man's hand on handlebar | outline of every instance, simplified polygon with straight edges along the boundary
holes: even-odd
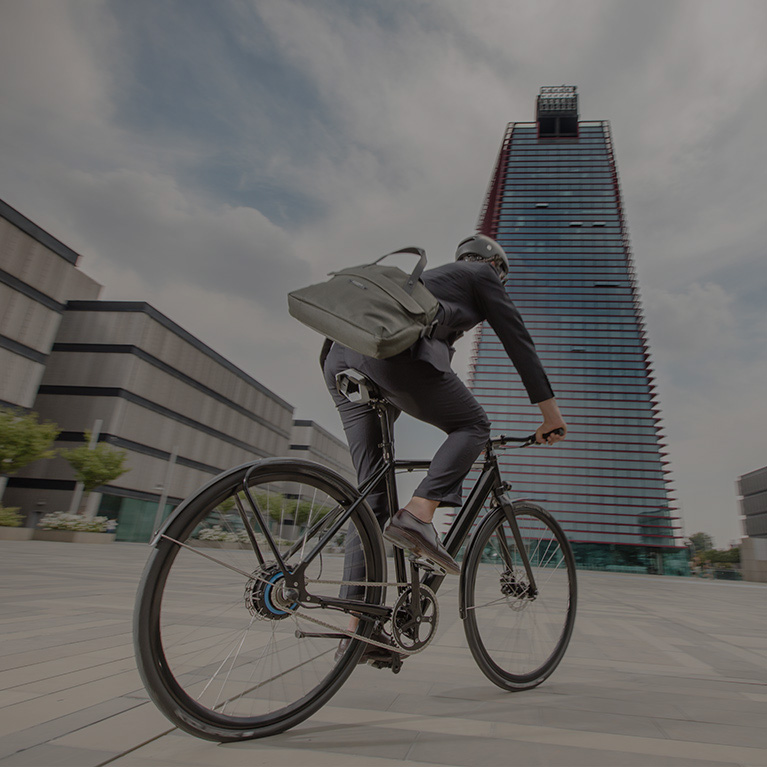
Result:
[[[537,429],[535,435],[535,440],[537,444],[544,444],[553,445],[565,439],[567,432],[567,426],[559,410],[556,399],[553,398],[537,403],[544,419],[543,423]]]
[[[546,424],[541,425],[536,431],[535,436],[535,442],[538,444],[543,444],[552,445],[565,439],[567,431],[566,423],[562,422],[562,426],[551,428],[551,426]]]

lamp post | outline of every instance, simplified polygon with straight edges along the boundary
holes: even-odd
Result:
[[[153,527],[153,531],[152,538],[156,534],[159,529],[162,522],[165,507],[178,453],[178,446],[174,446],[169,459],[164,483],[160,486],[161,492]]]

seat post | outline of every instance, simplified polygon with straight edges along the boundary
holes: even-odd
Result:
[[[379,446],[381,447],[384,461],[389,462],[393,462],[394,458],[394,450],[392,428],[390,421],[386,400],[380,398],[372,399],[370,403],[376,411],[379,419],[382,440]]]
[[[381,397],[376,397],[369,402],[376,411],[378,416],[381,429],[382,440],[380,444],[384,463],[389,464],[390,469],[386,474],[384,479],[386,488],[388,509],[390,519],[400,510],[394,465],[394,451],[393,428],[390,417],[390,412],[386,400]],[[396,582],[405,583],[408,577],[404,552],[399,548],[394,547],[393,554]],[[397,588],[401,593],[404,587]]]

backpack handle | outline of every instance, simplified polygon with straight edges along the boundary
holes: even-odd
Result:
[[[425,250],[419,247],[406,247],[394,251],[379,258],[371,263],[376,264],[389,256],[401,253],[410,253],[419,256],[419,260],[409,277],[404,288],[408,294],[412,294],[415,286],[425,268],[427,260]]]

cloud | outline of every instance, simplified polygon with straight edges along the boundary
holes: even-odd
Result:
[[[733,300],[721,286],[712,283],[702,284],[694,282],[681,291],[657,290],[652,293],[646,307],[646,314],[652,333],[658,337],[652,348],[657,355],[666,357],[669,363],[679,358],[679,351],[684,350],[688,360],[693,356],[697,360],[705,357],[706,352],[719,354],[738,350],[740,342],[735,332],[736,322],[733,312]]]
[[[764,464],[764,440],[760,426],[767,421],[767,406],[761,393],[767,376],[767,359],[763,353],[767,322],[762,318],[760,330],[748,326],[749,319],[738,312],[738,299],[716,283],[693,283],[683,289],[653,291],[646,303],[646,314],[662,412],[673,474],[688,534],[701,528],[713,534],[719,546],[725,545],[740,536],[739,509],[734,484],[737,477]]]
[[[294,251],[287,234],[256,210],[222,205],[180,188],[171,175],[119,169],[95,175],[69,171],[57,180],[66,188],[66,200],[62,206],[77,231],[88,231],[87,250],[95,256],[94,265],[105,259],[127,264],[155,287],[168,287],[180,283],[189,283],[212,293],[244,297],[274,312],[285,312],[287,291],[305,280],[306,267]]]

